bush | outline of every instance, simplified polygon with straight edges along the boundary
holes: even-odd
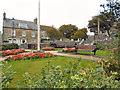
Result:
[[[110,76],[111,76],[111,70],[112,72],[116,72],[119,74],[115,75],[116,80],[120,80],[120,42],[119,44],[120,38],[120,32],[119,34],[120,31],[114,28],[111,28],[109,38],[106,42],[106,45],[102,45],[102,47],[104,47],[106,51],[110,52],[109,53],[107,57],[104,59],[100,61],[102,62],[100,62],[106,72],[107,75]]]
[[[12,77],[15,72],[11,69],[11,66],[8,67],[6,68],[4,65],[0,64],[0,69],[2,69],[2,76],[1,75],[0,86],[2,86],[2,88],[7,88],[9,86],[9,83],[11,83],[12,79],[14,78]],[[0,88],[1,88],[1,87]]]
[[[3,44],[2,47],[3,47],[2,50],[6,50],[17,49],[19,48],[18,44],[14,43],[9,43],[11,44]]]
[[[117,74],[112,72],[112,75],[110,77],[106,76],[106,73],[99,63],[98,65],[97,65],[95,69],[90,69],[90,70],[88,69],[78,68],[79,63],[80,65],[80,60],[76,63],[71,63],[70,61],[69,65],[65,65],[63,71],[61,68],[63,67],[59,66],[47,66],[48,68],[48,72],[45,71],[44,68],[42,70],[40,74],[37,74],[33,76],[31,76],[26,72],[24,75],[25,80],[19,81],[18,86],[18,87],[29,88],[118,88],[120,85],[120,84],[116,79],[115,81],[114,75]],[[50,64],[50,61],[49,62]]]

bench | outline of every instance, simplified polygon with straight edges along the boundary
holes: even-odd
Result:
[[[87,51],[94,52],[94,56],[95,54],[98,49],[97,47],[96,49],[96,45],[77,45],[76,47],[76,51]]]

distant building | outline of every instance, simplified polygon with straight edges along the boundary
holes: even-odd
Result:
[[[34,19],[34,22],[28,21],[23,20],[13,19],[6,18],[6,13],[4,13],[3,16],[3,41],[7,41],[6,40],[10,42],[8,43],[17,43],[18,45],[23,44],[33,44],[37,43],[37,35],[38,37],[37,30],[38,30],[37,27],[37,19]],[[51,26],[47,26],[41,25],[41,39],[48,39],[48,37],[46,33],[46,30]]]

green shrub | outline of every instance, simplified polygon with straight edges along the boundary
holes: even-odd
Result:
[[[88,69],[78,68],[79,64],[80,64],[80,60],[76,63],[71,63],[70,61],[69,65],[65,65],[63,70],[62,71],[61,66],[48,66],[48,71],[50,72],[46,72],[43,67],[42,72],[41,70],[40,74],[37,74],[33,76],[31,76],[26,72],[24,75],[24,76],[25,79],[21,81],[20,80],[17,87],[28,88],[118,88],[120,85],[119,81],[115,80],[115,79],[114,75],[117,73],[112,73],[112,75],[108,77],[107,75],[106,77],[106,73],[99,63],[98,65],[97,65],[95,69]]]
[[[0,79],[1,77],[0,81],[0,85],[1,87],[0,88],[7,88],[11,82],[13,78],[14,77],[12,77],[15,72],[11,69],[11,66],[7,67],[3,66],[5,65],[0,64],[0,68],[2,71],[0,74],[1,74]]]
[[[3,43],[8,43],[9,41],[8,40],[4,40]]]
[[[14,43],[9,43],[11,44],[3,44],[2,47],[3,47],[2,50],[6,50],[17,49],[19,48],[18,44]]]
[[[111,70],[112,72],[116,72],[119,74],[115,75],[116,80],[120,80],[120,42],[119,44],[120,39],[120,35],[119,30],[115,29],[116,28],[111,28],[110,32],[110,36],[109,34],[110,38],[107,42],[105,46],[104,44],[103,46],[105,49],[105,50],[109,52],[109,53],[105,59],[104,59],[100,62],[107,74],[109,77],[111,74]]]

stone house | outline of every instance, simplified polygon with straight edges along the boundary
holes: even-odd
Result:
[[[33,19],[35,20],[33,22],[29,21],[14,19],[14,18],[12,19],[6,18],[6,13],[4,13],[3,16],[3,36],[2,34],[3,39],[1,40],[6,41],[6,40],[10,42],[8,43],[17,43],[18,45],[25,44],[36,44],[37,42],[37,19]],[[41,39],[48,39],[48,37],[46,33],[46,31],[47,29],[45,28],[50,26],[45,26],[41,25]]]

